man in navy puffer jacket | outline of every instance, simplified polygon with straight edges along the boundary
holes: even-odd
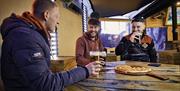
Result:
[[[49,41],[50,37],[49,35],[49,31],[51,32],[54,30],[58,23],[59,19],[59,10],[56,4],[56,3],[53,2],[49,0],[35,0],[34,4],[33,5],[33,14],[29,13],[30,12],[25,12],[20,16],[13,14],[9,17],[4,20],[1,26],[1,32],[3,40],[1,62],[2,78],[5,88],[6,91],[60,91],[64,89],[64,87],[78,81],[85,79],[91,74],[97,74],[95,73],[99,71],[99,65],[92,63],[89,64],[84,67],[78,67],[69,71],[58,73],[52,73],[50,69],[49,70],[50,62],[50,54]]]

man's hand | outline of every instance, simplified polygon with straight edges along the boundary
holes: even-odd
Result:
[[[102,68],[102,62],[100,61],[95,61],[93,62],[92,62],[86,65],[85,68],[86,66],[88,70],[90,75],[97,76],[98,76],[100,71]]]
[[[138,32],[133,32],[131,36],[130,37],[130,41],[134,43],[135,42],[137,42],[134,40],[138,40],[139,43],[141,39],[140,38],[140,37],[142,34]]]

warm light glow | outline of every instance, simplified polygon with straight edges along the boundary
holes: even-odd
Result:
[[[177,2],[177,6],[180,6],[180,2]]]

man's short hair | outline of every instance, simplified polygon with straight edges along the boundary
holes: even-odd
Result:
[[[38,17],[42,17],[41,16],[46,10],[51,9],[55,7],[57,7],[56,3],[50,0],[34,0],[33,7],[32,11],[33,9],[33,14]]]
[[[131,22],[133,23],[134,22],[145,22],[144,18],[142,17],[138,17],[133,19],[132,20]]]
[[[88,24],[100,26],[100,21],[96,19],[89,19]]]

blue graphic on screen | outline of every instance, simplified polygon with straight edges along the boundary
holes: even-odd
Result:
[[[129,23],[125,22],[121,22],[107,21],[101,21],[101,30],[100,37],[104,46],[105,47],[112,48],[117,46],[122,38],[124,36],[129,34]]]
[[[100,37],[104,46],[107,47],[112,48],[117,46],[120,40],[120,35],[116,34],[117,35],[113,34],[101,34]]]
[[[151,39],[152,37],[155,44],[155,47],[157,51],[161,51],[165,50],[165,44],[167,37],[167,28],[163,27],[159,27],[161,28],[146,28],[146,31],[147,35],[151,36]]]

